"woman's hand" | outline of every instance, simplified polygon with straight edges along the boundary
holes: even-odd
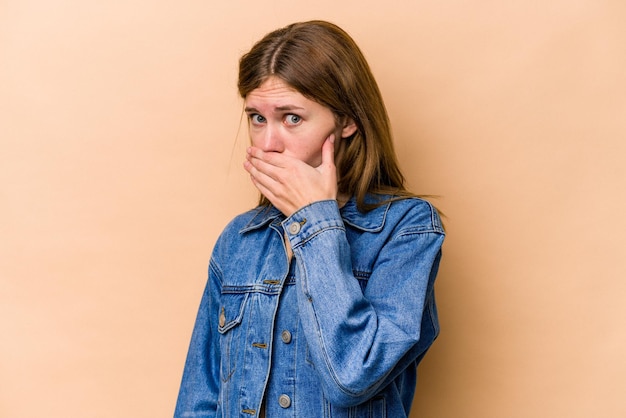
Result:
[[[322,147],[322,163],[317,167],[313,167],[304,162],[292,157],[276,152],[265,152],[255,147],[248,148],[244,167],[249,174],[254,185],[268,200],[286,216],[290,216],[299,209],[313,202],[337,198],[337,187],[336,168],[334,162],[334,133],[326,139]]]

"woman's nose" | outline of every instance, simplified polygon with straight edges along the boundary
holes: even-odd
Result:
[[[280,152],[284,151],[284,143],[278,128],[273,127],[268,124],[261,135],[259,144],[258,145],[263,151],[268,152]]]

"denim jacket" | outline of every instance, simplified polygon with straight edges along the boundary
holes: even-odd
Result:
[[[353,199],[340,209],[334,200],[315,202],[286,217],[273,207],[260,207],[236,217],[225,229],[215,245],[209,266],[209,277],[194,327],[174,417],[258,417],[263,402],[267,418],[284,417],[312,418],[329,417],[408,417],[415,389],[417,366],[439,332],[433,286],[439,263],[444,234],[440,219],[435,209],[425,200],[410,198],[387,203],[367,213],[359,212]],[[285,243],[287,238],[294,254],[290,261]]]

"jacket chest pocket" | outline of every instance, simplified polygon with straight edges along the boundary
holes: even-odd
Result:
[[[248,297],[248,293],[227,293],[221,295],[220,302],[218,325],[218,331],[221,335],[220,342],[220,352],[221,356],[220,375],[222,381],[227,382],[232,376],[236,370],[241,350],[243,345],[241,340],[242,330],[241,326],[245,311],[245,307]]]

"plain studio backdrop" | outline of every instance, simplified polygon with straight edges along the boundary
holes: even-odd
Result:
[[[0,418],[171,417],[192,327],[205,280],[209,254],[217,236],[230,218],[254,205],[257,196],[242,168],[247,135],[235,86],[238,57],[266,32],[292,22],[321,17],[345,28],[362,48],[379,82],[392,120],[397,152],[413,192],[438,196],[432,200],[445,214],[448,236],[437,286],[442,332],[422,364],[412,418],[626,417],[626,303],[626,191],[626,4],[623,0],[483,1],[294,1],[8,0],[0,1]]]

